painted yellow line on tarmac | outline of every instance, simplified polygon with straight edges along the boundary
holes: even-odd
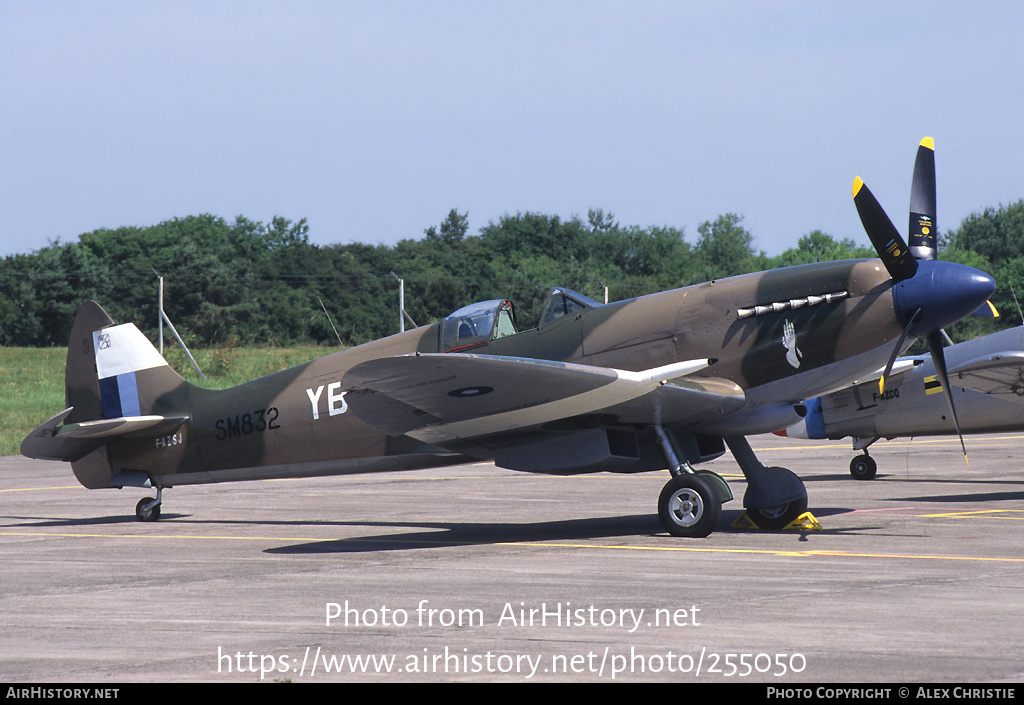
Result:
[[[905,554],[861,553],[819,550],[793,551],[766,549],[731,549],[684,547],[669,546],[663,547],[640,546],[602,545],[551,543],[538,543],[525,542],[521,543],[508,543],[495,545],[533,545],[543,547],[586,548],[598,548],[628,550],[673,551],[739,554],[774,555],[781,557],[829,557],[852,558],[893,559],[905,560],[912,559],[929,560],[1009,562],[1014,563],[1024,563],[1024,558],[959,556]]]
[[[952,512],[929,514],[923,514],[918,516],[932,518],[940,518],[953,517],[957,518],[974,517],[981,517],[981,515],[987,515],[983,518],[994,518],[1020,520],[1024,520],[1024,510],[1008,509],[996,509],[992,510],[964,510]],[[1017,514],[1020,516],[993,516],[998,514]]]
[[[369,537],[345,537],[341,538],[257,536],[134,534],[65,533],[0,531],[0,536],[12,536],[58,538],[188,539],[192,540],[297,542],[308,543],[369,543],[392,544],[398,543],[445,546],[461,546],[484,545],[547,548],[564,548],[672,552],[812,558],[855,558],[878,559],[1024,563],[1024,558],[1004,557],[874,553],[816,550],[751,549],[684,546],[648,546],[534,541],[512,542],[475,542],[456,539],[435,541],[416,538],[397,537],[384,539]]]

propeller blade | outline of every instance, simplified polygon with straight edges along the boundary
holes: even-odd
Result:
[[[917,260],[935,260],[937,255],[936,183],[933,139],[926,137],[920,143],[916,159],[911,193],[908,240],[911,252]]]
[[[959,438],[966,463],[969,464],[963,437],[960,427],[952,395],[942,344],[941,334],[937,331],[929,334],[926,338],[935,369],[952,415],[955,427]]]
[[[862,223],[876,251],[894,282],[898,282],[911,278],[917,272],[918,263],[911,255],[908,247],[880,205],[861,179],[856,177],[853,187],[853,197]]]
[[[972,314],[977,316],[998,318],[1000,315],[998,311],[991,301],[987,301]]]
[[[883,373],[879,380],[879,393],[884,392],[884,380],[889,377],[895,362],[900,353],[904,342],[911,328],[918,320],[921,317],[922,311],[919,307],[914,312],[905,326],[890,357]]]

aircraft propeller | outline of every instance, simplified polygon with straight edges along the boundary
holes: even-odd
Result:
[[[908,336],[925,337],[936,372],[950,409],[966,462],[967,454],[952,395],[942,344],[943,326],[960,318],[950,316],[949,306],[956,307],[958,315],[966,315],[974,310],[963,310],[963,302],[987,289],[986,301],[994,289],[994,280],[980,272],[937,260],[934,143],[930,137],[920,142],[916,160],[911,192],[909,248],[880,205],[860,178],[856,178],[853,187],[853,197],[864,228],[894,283],[893,292],[896,308],[904,327],[879,382],[880,393]]]
[[[953,419],[965,459],[965,463],[969,464],[963,437],[953,399],[943,349],[943,343],[940,331],[927,334],[926,339],[930,353]]]
[[[911,253],[919,260],[935,260],[937,256],[936,180],[935,169],[934,140],[926,136],[919,144],[912,183],[908,235]],[[966,462],[967,455],[952,395],[944,356],[942,339],[945,335],[944,330],[928,333],[926,340],[959,437]]]
[[[934,152],[934,140],[926,137],[920,143],[917,154],[911,192],[908,238],[911,252],[917,260],[935,260],[937,255],[936,186]]]
[[[853,198],[863,225],[872,244],[894,282],[900,282],[913,277],[918,269],[918,262],[911,254],[909,248],[881,206],[858,175],[853,184]]]

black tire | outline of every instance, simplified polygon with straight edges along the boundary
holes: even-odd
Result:
[[[150,509],[146,511],[146,505],[154,501],[152,497],[146,497],[139,501],[136,507],[137,518],[141,521],[148,522],[158,521],[160,517],[160,504],[155,505]]]
[[[850,467],[850,472],[853,478],[859,480],[870,480],[875,477],[877,469],[877,465],[873,458],[867,455],[858,455],[851,460]]]
[[[703,538],[711,534],[717,526],[721,515],[721,502],[714,487],[698,475],[686,474],[671,479],[665,486],[659,496],[658,509],[660,521],[669,534],[680,537]]]
[[[786,527],[807,510],[807,497],[773,507],[745,508],[749,517],[759,528],[771,530],[780,529]]]

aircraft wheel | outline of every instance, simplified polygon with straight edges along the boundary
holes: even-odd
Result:
[[[873,458],[867,455],[858,455],[853,458],[850,464],[850,472],[853,478],[859,480],[869,480],[875,477],[877,469],[877,465]]]
[[[160,503],[147,510],[146,506],[152,502],[154,498],[146,497],[138,502],[136,509],[137,518],[141,521],[149,521],[150,522],[159,520],[160,515]]]
[[[784,528],[807,510],[807,497],[780,505],[771,507],[751,508],[745,508],[750,518],[759,528],[771,530]]]
[[[711,534],[717,525],[721,514],[721,502],[714,487],[698,475],[686,474],[672,478],[664,487],[659,497],[659,517],[663,526],[671,535],[683,537],[703,538]]]

